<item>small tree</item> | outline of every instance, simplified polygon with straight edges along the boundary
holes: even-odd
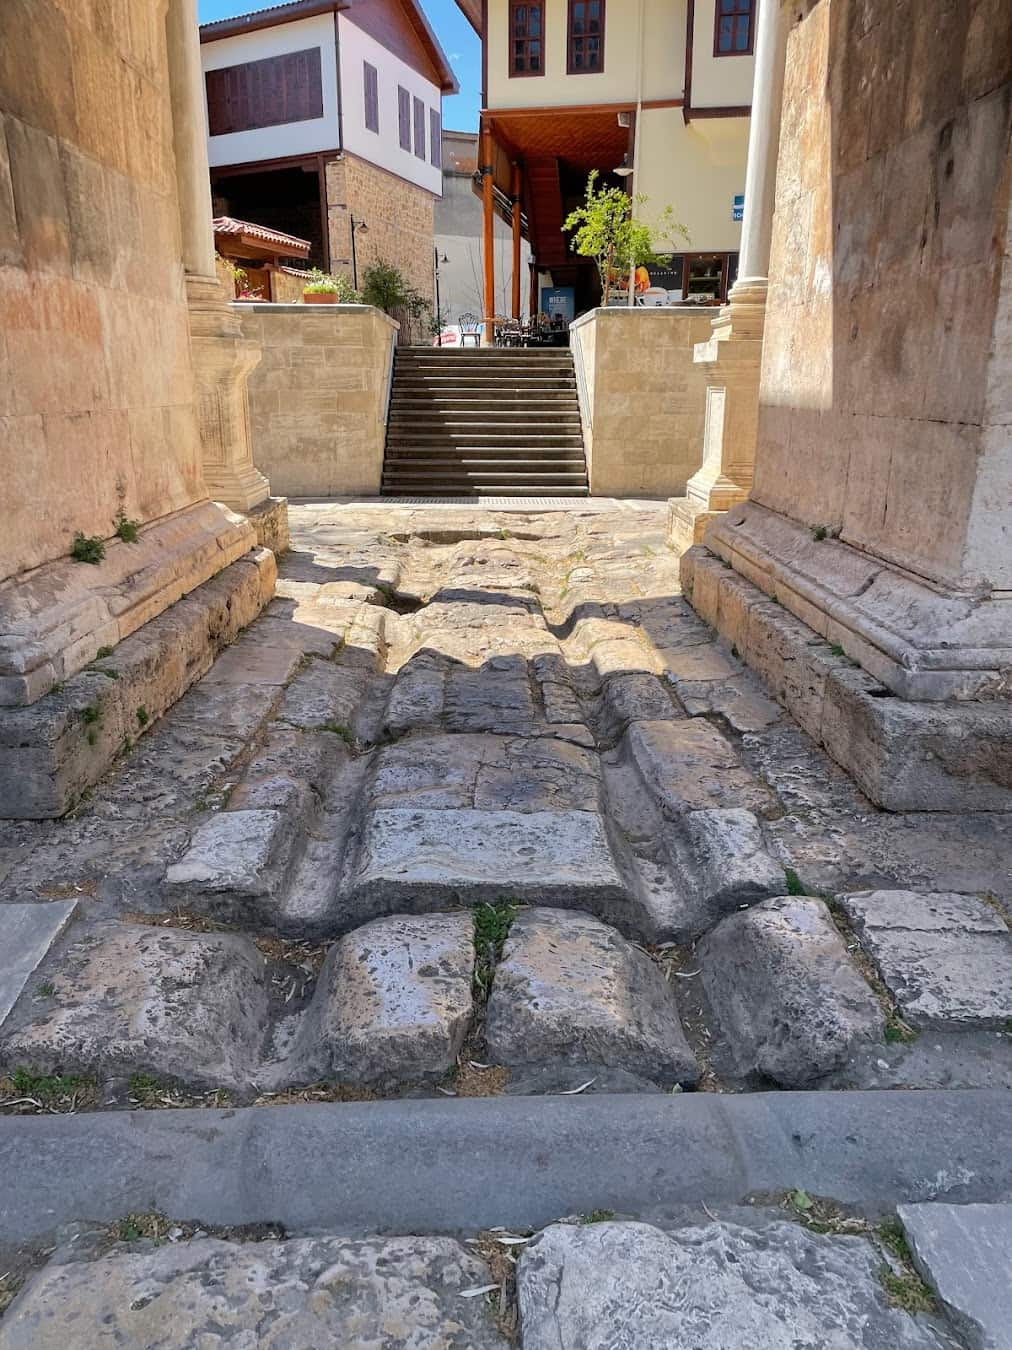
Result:
[[[671,255],[657,252],[656,243],[688,239],[687,229],[675,220],[673,208],[669,206],[653,221],[635,217],[634,212],[649,200],[641,194],[631,198],[621,187],[596,187],[598,173],[595,169],[588,177],[584,203],[572,211],[562,225],[563,230],[574,233],[571,244],[573,251],[596,260],[602,287],[602,303],[607,307],[616,275],[642,265],[669,262]]]
[[[431,306],[417,290],[408,283],[400,271],[390,263],[379,261],[363,272],[362,297],[365,304],[373,305],[395,318],[397,310],[413,322],[422,320],[431,313]]]

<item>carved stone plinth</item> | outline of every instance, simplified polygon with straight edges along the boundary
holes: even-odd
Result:
[[[220,284],[215,277],[188,275],[186,281],[194,369],[197,388],[199,421],[203,452],[204,475],[210,497],[246,514],[270,495],[269,482],[253,463],[246,380],[261,358],[258,345],[242,337],[240,318],[227,300]]]
[[[695,346],[694,362],[706,371],[707,385],[702,465],[687,482],[685,497],[671,499],[669,506],[669,542],[681,551],[701,541],[707,524],[719,514],[746,499],[753,482],[759,399],[759,385],[766,296],[766,281],[757,279],[738,283],[714,322],[712,338]]]

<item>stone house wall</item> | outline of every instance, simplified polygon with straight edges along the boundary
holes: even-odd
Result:
[[[789,38],[761,385],[754,501],[810,526],[824,525],[858,548],[944,586],[1012,587],[1012,556],[1007,521],[1012,492],[1010,435],[1012,371],[1012,260],[1009,255],[1010,127],[1012,120],[1012,6],[997,0],[922,0],[875,6],[855,0],[820,0]]]
[[[262,358],[247,382],[254,459],[270,477],[273,490],[290,496],[377,495],[381,481],[387,407],[396,324],[373,307],[346,305],[308,307],[302,304],[239,304],[244,336],[262,346]]]
[[[693,362],[694,345],[709,338],[715,310],[676,307],[651,309],[597,309],[578,319],[569,331],[577,372],[592,494],[672,496],[684,493],[686,481],[701,464],[706,390],[706,374]]]
[[[118,510],[145,523],[204,498],[182,269],[167,71],[164,0],[131,0],[130,6],[70,5],[52,0],[6,0],[0,7],[0,468],[4,486],[0,530],[0,580],[68,553],[75,533],[109,536]]]
[[[326,174],[331,270],[352,277],[350,214],[365,221],[368,229],[356,232],[355,242],[359,285],[367,268],[380,261],[392,264],[431,306],[434,302],[434,198],[430,192],[348,153],[326,164]],[[428,341],[428,329],[420,323],[403,332],[401,340]]]

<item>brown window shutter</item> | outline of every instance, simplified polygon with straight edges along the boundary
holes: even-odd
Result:
[[[365,123],[366,129],[375,132],[379,132],[378,81],[378,73],[375,67],[365,61],[363,65],[364,75],[364,89]]]
[[[299,52],[206,72],[209,134],[216,135],[323,117],[321,53],[319,47]]]

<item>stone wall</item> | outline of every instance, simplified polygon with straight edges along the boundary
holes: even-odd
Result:
[[[569,331],[579,386],[592,494],[672,496],[684,494],[686,480],[701,464],[707,375],[694,362],[694,345],[709,338],[715,310],[674,307],[651,309],[597,309],[577,320]]]
[[[359,285],[367,268],[380,261],[394,265],[426,301],[434,305],[434,198],[430,192],[348,153],[326,165],[326,173],[331,271],[352,276],[350,214],[366,222],[366,231],[356,230],[355,243]],[[428,332],[423,324],[414,324],[414,330],[401,339],[428,341]]]
[[[4,505],[0,518],[0,580],[68,553],[75,533],[110,536],[118,509],[143,523],[162,517],[204,498],[182,270],[166,57],[164,0],[131,0],[130,6],[70,5],[53,0],[6,0],[0,7],[0,466]]]
[[[262,346],[262,360],[249,379],[249,402],[254,459],[270,477],[274,490],[289,496],[377,495],[381,480],[389,383],[397,328],[393,321],[373,307],[342,305],[322,307],[255,303],[236,306],[243,315],[243,335]]]
[[[812,527],[823,526],[863,551],[942,585],[981,590],[1012,587],[1012,545],[1008,522],[1012,477],[1009,424],[1012,420],[1012,261],[1009,257],[1009,133],[1012,108],[1012,7],[1000,0],[902,0],[883,6],[848,0],[822,0],[790,34],[763,363],[754,501]]]

